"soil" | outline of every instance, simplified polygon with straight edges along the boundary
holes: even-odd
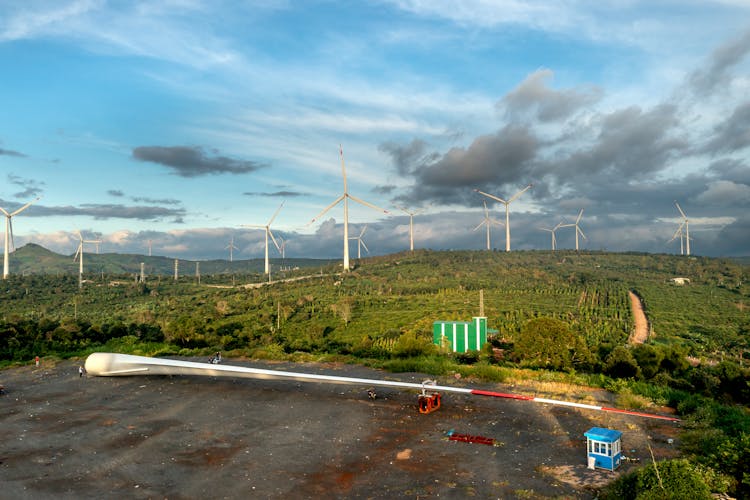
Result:
[[[628,340],[628,344],[642,344],[648,339],[649,333],[649,323],[645,314],[641,300],[636,294],[631,291],[628,292],[631,302],[631,306],[632,312],[635,322],[634,330]]]
[[[76,498],[381,498],[467,498],[595,498],[596,490],[638,464],[626,463],[614,472],[587,469],[584,432],[594,426],[622,430],[624,454],[648,464],[650,445],[658,459],[676,455],[677,424],[665,421],[522,401],[443,393],[442,408],[424,416],[416,410],[416,392],[378,387],[376,400],[368,398],[367,387],[300,382],[185,376],[79,377],[78,368],[84,361],[43,362],[38,368],[34,365],[2,370],[0,380],[6,392],[0,398],[0,497],[17,499]],[[418,374],[389,374],[358,366],[335,364],[297,364],[225,359],[223,363],[358,377],[421,382],[428,377]],[[523,392],[524,388],[446,378],[437,382],[505,392]],[[447,440],[448,431],[495,439],[496,446]],[[586,394],[587,403],[613,405],[609,393],[593,389]],[[560,399],[560,395],[532,394]]]

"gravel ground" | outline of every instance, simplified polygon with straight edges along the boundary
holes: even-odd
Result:
[[[635,465],[625,464],[616,472],[587,470],[584,432],[595,425],[624,431],[623,447],[627,455],[650,461],[649,443],[658,459],[674,455],[675,423],[535,403],[460,394],[444,394],[442,408],[426,416],[417,413],[415,391],[378,388],[376,400],[369,400],[366,387],[312,383],[189,376],[79,377],[78,366],[84,362],[71,360],[54,363],[43,359],[41,366],[27,366],[0,371],[0,382],[6,390],[0,401],[0,498],[26,499],[65,498],[395,498],[595,498],[595,490]],[[427,376],[416,374],[390,374],[351,365],[273,363],[224,359],[225,364],[333,374],[343,376],[422,382]],[[494,438],[497,446],[449,441],[446,437],[448,431]],[[509,392],[521,390],[500,384],[482,384],[448,378],[437,383]],[[592,390],[591,395],[609,405],[607,393]]]

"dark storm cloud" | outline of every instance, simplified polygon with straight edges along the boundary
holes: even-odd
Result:
[[[25,158],[27,156],[17,151],[16,151],[0,148],[0,156],[9,156]]]
[[[706,146],[705,151],[711,154],[730,153],[738,151],[750,146],[750,102],[746,102],[736,108],[730,117],[725,121],[715,127],[715,134]]]
[[[375,186],[372,190],[373,193],[381,195],[389,195],[395,191],[397,186],[393,185],[382,185],[380,186]]]
[[[416,169],[415,174],[416,185],[409,197],[412,203],[419,203],[425,201],[446,202],[451,203],[459,201],[467,193],[461,193],[462,188],[468,189],[494,187],[510,183],[517,183],[526,176],[525,170],[529,161],[533,159],[539,147],[539,142],[528,128],[508,125],[495,134],[478,137],[468,148],[453,148],[435,162]]]
[[[533,116],[541,122],[548,122],[564,120],[572,115],[577,111],[596,102],[601,98],[602,92],[597,88],[589,88],[581,90],[566,90],[558,91],[550,89],[546,83],[553,77],[553,72],[548,69],[541,69],[530,75],[515,89],[506,95],[498,104],[498,108],[506,113],[509,118],[518,118],[528,114]]]
[[[746,256],[750,255],[750,225],[750,216],[744,215],[720,229],[715,239],[711,243],[710,248],[712,255],[733,256]],[[691,240],[693,232],[692,233],[693,226],[691,226]]]
[[[712,93],[715,89],[726,84],[731,77],[729,73],[731,69],[739,63],[750,51],[750,30],[748,30],[741,35],[717,48],[712,54],[708,62],[707,67],[696,70],[688,77],[688,83],[695,93],[699,95],[704,95]]]
[[[162,205],[178,205],[182,202],[180,200],[172,199],[157,199],[146,197],[131,197],[131,201],[138,203],[144,203]]]
[[[124,195],[123,191],[119,190],[108,190],[107,193],[108,194],[112,196],[119,197],[123,197]]]
[[[273,197],[280,197],[284,198],[305,196],[308,194],[301,192],[284,190],[270,193],[260,192],[244,192],[243,195],[250,196]]]
[[[678,122],[676,106],[662,104],[644,112],[640,107],[635,106],[615,111],[601,117],[599,131],[592,145],[572,151],[563,161],[545,162],[537,175],[551,175],[563,181],[569,177],[587,177],[600,174],[606,174],[610,181],[617,180],[624,182],[649,178],[665,168],[670,160],[679,153],[687,151],[689,144],[686,139],[675,135]]]
[[[425,141],[418,139],[413,139],[408,145],[401,145],[391,141],[383,143],[378,147],[379,150],[389,155],[397,171],[401,175],[408,175],[412,173],[416,167],[436,160],[440,157],[436,153],[427,151],[428,146]]]
[[[209,155],[200,147],[178,146],[173,147],[155,146],[144,146],[133,148],[132,157],[140,161],[156,163],[173,169],[175,174],[184,177],[196,177],[205,175],[230,174],[241,174],[253,172],[265,166],[261,163],[244,160],[239,160],[220,155],[216,155],[217,151],[212,151],[213,155]]]
[[[750,186],[750,165],[744,161],[736,159],[721,159],[711,164],[708,168],[707,172],[711,175],[719,179],[742,183]]]
[[[182,222],[182,217],[187,213],[181,208],[170,208],[154,206],[130,206],[118,204],[83,204],[79,206],[55,206],[35,205],[33,210],[29,210],[29,216],[47,217],[52,216],[88,216],[99,220],[114,219],[131,219],[149,221],[171,218],[175,222]]]
[[[44,182],[38,181],[31,179],[26,179],[9,173],[7,177],[9,183],[21,187],[22,191],[17,192],[13,194],[14,197],[23,199],[37,196],[41,194],[43,190]]]

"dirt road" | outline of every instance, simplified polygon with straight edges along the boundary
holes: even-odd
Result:
[[[630,299],[632,312],[635,323],[634,329],[628,340],[628,344],[642,344],[648,339],[649,333],[649,323],[644,311],[642,303],[639,297],[631,291],[628,292]]]
[[[44,360],[41,367],[28,366],[0,371],[6,394],[0,397],[0,497],[17,499],[80,498],[330,498],[467,498],[594,498],[593,489],[614,478],[613,473],[587,470],[583,433],[594,425],[623,430],[626,454],[646,460],[648,435],[658,457],[675,453],[665,441],[676,433],[674,423],[527,402],[445,393],[441,410],[422,416],[415,410],[416,394],[409,391],[378,389],[378,399],[368,400],[365,387],[292,382],[181,376],[139,376],[120,378],[79,377],[77,361],[53,363]],[[224,363],[369,378],[383,377],[418,383],[427,377],[416,374],[387,374],[357,366],[250,362],[245,360],[228,360]],[[494,438],[502,447],[447,441],[446,432],[451,431]],[[519,388],[446,379],[437,383],[509,391]],[[591,390],[588,402],[612,403],[607,392]]]

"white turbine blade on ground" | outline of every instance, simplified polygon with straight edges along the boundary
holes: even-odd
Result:
[[[308,223],[304,226],[306,227],[312,224],[321,217],[328,211],[344,199],[346,195],[342,194],[337,198],[328,206],[324,209]]]
[[[365,206],[367,206],[376,210],[381,211],[386,214],[390,213],[388,210],[381,208],[375,205],[360,199],[352,195],[347,195],[349,198]]]
[[[37,201],[41,199],[41,197],[37,197],[37,198],[26,204],[21,207],[10,214],[10,218],[18,214],[26,209],[30,206]]]
[[[284,204],[284,202],[281,203],[281,204],[273,215],[269,221],[267,225],[269,226],[271,225],[283,206]]]
[[[510,203],[503,200],[503,199],[493,195],[484,192],[477,189],[474,189],[474,191],[480,194],[490,198],[504,204]]]
[[[570,401],[542,398],[520,394],[506,393],[467,387],[446,386],[438,385],[431,381],[415,383],[378,379],[353,378],[332,375],[282,371],[222,364],[218,365],[160,358],[149,358],[140,356],[98,352],[89,355],[85,362],[85,369],[88,374],[94,376],[180,375],[217,377],[222,376],[242,378],[273,380],[292,380],[302,382],[320,382],[324,383],[403,388],[408,389],[438,391],[532,402],[598,411],[678,422],[679,418]]]
[[[533,184],[529,184],[529,185],[525,187],[525,188],[518,192],[509,199],[507,203],[510,203],[522,195],[522,194],[533,186]]]

